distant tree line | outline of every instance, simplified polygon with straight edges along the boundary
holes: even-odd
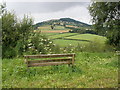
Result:
[[[65,27],[71,30],[68,32],[73,33],[78,33],[83,34],[87,33],[92,34],[96,34],[97,36],[97,32],[93,30],[89,29],[86,30],[85,28],[83,29],[84,28],[79,28],[69,27]]]

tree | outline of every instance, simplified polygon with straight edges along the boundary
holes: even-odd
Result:
[[[15,14],[6,10],[5,7],[5,5],[2,5],[2,10],[3,10],[1,14],[2,18],[2,52],[3,50],[2,54],[3,58],[6,57],[8,58],[13,57],[17,55],[19,55],[23,53],[24,49],[26,49],[26,45],[27,45],[25,41],[26,40],[28,39],[29,34],[32,29],[33,20],[27,16],[23,16],[25,17],[20,21],[19,22]]]
[[[120,27],[120,16],[119,18],[120,12],[120,2],[92,2],[92,3],[89,8],[90,15],[92,16],[92,21],[94,25],[93,25],[98,34],[107,36],[108,40],[108,43],[115,46],[116,47],[120,47],[120,29],[119,31]]]
[[[54,29],[55,25],[53,25],[55,24],[51,25],[51,29]]]

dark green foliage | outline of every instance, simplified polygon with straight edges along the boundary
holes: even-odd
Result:
[[[20,21],[19,22],[15,14],[11,12],[7,11],[4,8],[4,12],[0,15],[2,15],[2,56],[3,58],[7,57],[5,58],[10,58],[15,56],[18,55],[22,55],[24,49],[26,49],[26,41],[28,38],[29,34],[32,29],[33,20],[27,16],[23,16],[25,17]]]
[[[116,49],[119,49],[120,45],[120,22],[119,18],[120,19],[119,17],[120,13],[120,2],[93,2],[90,7],[89,10],[92,17],[92,22],[93,20],[95,30],[96,30],[99,35],[103,35],[107,36],[108,40],[109,39],[108,43],[118,48]]]
[[[51,29],[54,29],[54,27],[55,26],[51,25]]]

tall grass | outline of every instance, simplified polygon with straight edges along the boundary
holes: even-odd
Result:
[[[23,58],[9,59],[3,59],[2,74],[2,87],[5,88],[112,88],[117,87],[118,81],[118,61],[117,56],[113,53],[95,53],[81,52],[83,53],[77,52],[79,53],[76,53],[75,61],[75,65],[74,68],[70,67],[67,66],[69,65],[50,66],[42,67],[32,67],[29,72],[26,72],[27,69]]]

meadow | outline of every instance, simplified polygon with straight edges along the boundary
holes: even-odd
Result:
[[[118,62],[117,57],[115,53],[95,53],[81,52],[77,52],[76,55],[75,60],[75,64],[74,68],[70,67],[67,65],[54,66],[38,67],[30,68],[30,70],[31,71],[27,72],[27,68],[24,62],[24,59],[22,58],[7,59],[3,59],[2,66],[2,87],[5,88],[116,88],[118,85]]]
[[[118,86],[118,57],[115,52],[111,51],[107,51],[106,49],[111,49],[110,47],[106,46],[105,41],[107,40],[106,37],[101,36],[92,34],[85,34],[73,33],[65,32],[67,33],[56,32],[52,33],[44,32],[40,32],[43,34],[47,37],[52,40],[55,45],[59,47],[55,49],[57,54],[58,53],[58,49],[61,48],[67,48],[68,46],[68,52],[65,53],[69,53],[69,48],[74,49],[73,52],[76,54],[75,59],[75,64],[73,68],[68,66],[69,65],[50,66],[40,67],[33,67],[28,71],[23,57],[10,59],[3,59],[2,62],[2,87],[5,88],[117,88]],[[51,30],[50,27],[42,27],[42,30],[49,31]],[[66,29],[62,27],[58,27],[53,31],[60,30],[66,30]],[[76,47],[79,50],[75,50]]]

